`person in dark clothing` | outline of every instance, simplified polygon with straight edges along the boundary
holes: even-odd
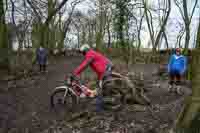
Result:
[[[41,47],[37,49],[36,54],[36,60],[39,66],[40,73],[41,72],[46,72],[47,59],[48,53],[47,55],[47,50],[41,46],[39,46]]]

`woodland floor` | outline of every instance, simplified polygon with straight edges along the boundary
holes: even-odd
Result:
[[[83,116],[73,120],[68,121],[72,115],[79,113],[78,112],[70,113],[66,111],[66,114],[58,113],[50,108],[50,93],[53,88],[61,84],[59,81],[63,80],[65,75],[73,70],[81,61],[79,57],[67,57],[59,59],[54,63],[48,65],[48,73],[44,74],[36,74],[26,79],[22,79],[8,82],[8,87],[2,80],[0,83],[0,89],[4,89],[7,87],[6,91],[0,91],[0,133],[72,133],[142,133],[161,133],[167,130],[173,126],[176,119],[183,106],[183,101],[184,97],[191,94],[191,88],[184,86],[182,88],[184,95],[179,95],[167,92],[168,79],[162,80],[158,76],[153,74],[156,71],[158,64],[141,64],[133,65],[132,70],[144,72],[144,76],[145,88],[148,90],[145,94],[151,99],[152,105],[148,106],[134,105],[124,106],[122,110],[113,112],[107,110],[102,113],[95,113],[94,109],[95,105],[90,102],[83,102],[79,110],[81,112],[87,111]]]

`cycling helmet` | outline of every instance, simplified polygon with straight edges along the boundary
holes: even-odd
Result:
[[[79,52],[87,52],[90,48],[91,47],[87,44],[85,44],[81,46],[79,50],[81,51]]]

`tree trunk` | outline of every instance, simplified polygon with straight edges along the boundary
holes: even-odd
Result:
[[[180,132],[198,132],[200,129],[199,130],[200,116],[200,76],[200,68],[199,70],[200,62],[200,43],[199,39],[200,31],[199,26],[198,28],[197,41],[196,46],[197,44],[197,48],[196,49],[192,51],[191,67],[192,73],[191,71],[192,83],[192,94],[191,98],[188,98],[188,100],[184,108],[182,113],[180,115],[176,124],[177,124],[177,129],[180,130],[182,131]],[[189,32],[188,18],[186,18],[185,23],[186,28],[186,32],[185,49],[187,50],[189,42],[190,37],[189,34],[191,32]],[[184,0],[183,3],[184,9],[184,14],[185,12],[187,17],[187,11],[186,0]]]
[[[167,51],[169,49],[169,45],[167,36],[165,31],[164,30],[163,34],[166,44]]]
[[[0,2],[0,67],[3,68],[8,69],[9,65],[9,49],[8,45],[9,47],[8,42],[9,44],[8,39],[8,31],[7,26],[5,22],[5,19],[4,4],[2,0]]]
[[[174,0],[176,5],[178,8],[183,19],[186,33],[185,42],[184,49],[184,53],[187,54],[188,54],[188,50],[190,41],[190,27],[191,21],[195,11],[197,4],[199,0],[195,0],[194,3],[194,6],[192,7],[192,11],[190,15],[189,16],[188,9],[188,3],[187,5],[188,0],[183,0],[181,1],[182,5],[182,7],[179,5],[181,5],[179,1],[178,0]],[[191,8],[191,5],[193,2],[191,2],[190,5]]]
[[[185,44],[184,51],[187,53],[189,47],[190,37],[190,29],[188,24],[185,24],[186,30]],[[187,25],[187,26],[186,27],[186,25]]]
[[[77,36],[78,44],[78,48],[80,48],[80,33],[81,32],[77,31]]]
[[[200,43],[198,39],[197,38],[197,42],[198,48],[194,50],[193,49],[192,56],[191,66],[192,74],[192,95],[188,100],[184,109],[182,113],[181,113],[177,123],[178,130],[179,129],[183,130],[187,132],[188,131],[194,130],[199,131],[199,127],[194,125],[198,125],[200,121],[199,117],[200,115],[200,79],[200,68],[199,70],[200,62],[200,47],[199,49]],[[199,28],[198,31],[200,30]],[[199,35],[198,38],[200,37]],[[200,23],[198,24],[200,25]],[[200,28],[200,26],[198,27]],[[195,129],[196,128],[198,129]]]
[[[90,46],[94,45],[93,44],[93,42],[92,37],[93,39],[92,28],[90,22],[88,22],[88,36],[87,41]]]
[[[137,36],[138,40],[138,44],[137,51],[139,52],[141,45],[141,32],[142,24],[144,16],[144,12],[140,20],[138,30],[138,35]]]
[[[152,49],[153,53],[156,53],[155,41],[154,36],[154,32],[152,22],[152,16],[151,18],[150,16],[150,20],[148,15],[148,9],[147,4],[145,0],[143,0],[144,9],[144,13],[145,15],[148,28],[150,36],[151,41],[153,48]],[[150,13],[149,11],[150,15],[151,16],[151,12]]]
[[[72,8],[72,11],[70,13],[68,18],[65,22],[63,32],[62,30],[61,40],[59,44],[61,49],[62,48],[64,47],[64,42],[66,35],[69,30],[69,27],[72,21],[73,11],[74,13],[75,8],[78,3],[75,3]]]
[[[50,9],[48,11],[48,16],[43,25],[42,26],[40,33],[42,34],[40,34],[41,36],[40,45],[45,46],[49,47],[48,46],[49,38],[49,25],[51,22],[51,21],[56,13],[63,7],[68,0],[63,0],[60,5],[56,8],[55,9],[55,5],[53,1],[51,0],[52,1],[48,1],[50,7],[49,7]]]
[[[81,35],[81,39],[80,44],[82,45],[86,43],[86,30],[85,32],[86,29],[84,25],[83,24],[82,28],[81,32],[82,30]]]
[[[104,44],[103,40],[105,31],[106,21],[106,12],[105,10],[107,9],[104,9],[105,1],[103,0],[99,0],[99,7],[98,11],[99,9],[99,14],[98,19],[99,25],[96,36],[96,48],[99,50],[102,46],[103,42]]]
[[[200,49],[200,25],[199,23],[197,36],[196,47],[198,49]],[[200,22],[200,19],[199,20]]]
[[[183,0],[183,4],[184,18],[185,28],[186,32],[185,43],[184,51],[187,52],[188,50],[190,38],[190,22],[188,13],[187,4],[187,0]]]
[[[198,49],[199,50],[194,50],[192,56],[192,60],[191,64],[192,70],[192,92],[193,90],[192,97],[187,102],[185,107],[183,111],[178,120],[178,128],[183,129],[187,129],[191,127],[193,123],[192,124],[192,120],[194,120],[197,114],[200,110],[200,83],[199,85],[200,77],[200,71],[199,67],[200,63],[200,50]]]
[[[108,39],[108,46],[110,49],[111,45],[111,36],[110,27],[110,23],[109,21],[107,27]]]
[[[181,43],[183,36],[185,32],[185,30],[183,28],[179,33],[178,37],[177,35],[177,40],[175,45],[176,49],[177,47],[181,48]]]

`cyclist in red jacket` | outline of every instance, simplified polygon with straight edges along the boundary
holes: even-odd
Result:
[[[107,79],[110,78],[111,78],[112,69],[112,65],[111,61],[100,53],[91,49],[89,45],[85,44],[80,47],[80,51],[84,56],[85,57],[81,64],[75,69],[73,73],[74,75],[79,77],[80,74],[89,66],[91,67],[93,71],[97,74],[99,82],[99,88],[102,89],[102,81]],[[97,111],[101,111],[102,109],[102,104],[103,100],[101,95],[98,94],[97,99]]]
[[[85,44],[87,45],[83,45],[80,49],[80,52],[84,55],[85,59],[83,61],[78,67],[78,68],[75,69],[74,74],[77,76],[79,76],[81,72],[85,70],[88,67],[86,66],[90,66],[95,73],[96,71],[97,77],[98,75],[98,80],[103,80],[104,77],[108,70],[110,70],[112,66],[112,64],[109,59],[108,59],[100,53],[91,49],[89,46],[90,45]]]

